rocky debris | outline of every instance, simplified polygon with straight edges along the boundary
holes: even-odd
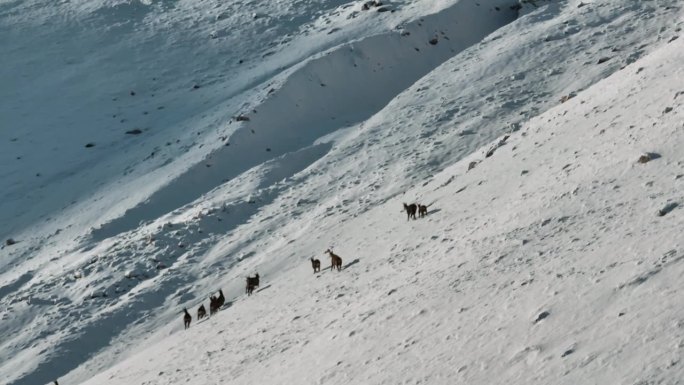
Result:
[[[661,217],[666,215],[676,208],[677,206],[678,208],[678,203],[674,202],[671,202],[667,204],[662,208],[658,211],[657,215]]]
[[[548,311],[542,311],[537,317],[534,322],[535,324],[547,318],[550,314],[550,312]]]
[[[641,155],[638,160],[638,163],[645,164],[643,163],[647,163],[652,160],[657,159],[661,157],[659,154],[655,153],[648,153]]]
[[[136,128],[136,129],[131,130],[127,131],[126,130],[126,134],[133,135],[138,135],[142,133],[142,130]]]
[[[563,103],[564,103],[576,96],[574,93],[570,93],[570,94],[562,96],[560,99],[560,102]]]
[[[17,243],[14,239],[10,238],[6,240],[5,243],[6,246],[11,246]]]
[[[108,295],[106,291],[94,291],[90,293],[89,298],[90,299],[104,298],[108,298]]]
[[[491,157],[498,148],[501,147],[506,144],[507,140],[509,139],[510,135],[506,135],[502,138],[487,151],[485,155],[486,158]]]
[[[603,57],[598,60],[597,64],[602,64],[612,59],[609,57]]]
[[[374,0],[370,0],[372,1],[367,1],[363,4],[361,9],[364,11],[370,10],[370,9],[376,7],[374,8],[380,7],[384,4],[380,1]]]
[[[235,120],[239,122],[242,121],[250,121],[250,118],[244,115],[237,115],[239,116],[235,117]]]
[[[438,37],[434,37],[427,42],[432,45],[437,45],[438,43]]]
[[[470,162],[468,166],[468,170],[466,171],[469,171],[473,169],[477,166],[478,162],[477,161],[474,161]]]

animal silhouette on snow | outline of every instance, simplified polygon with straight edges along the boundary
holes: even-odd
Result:
[[[197,319],[200,320],[206,316],[206,310],[203,304],[198,308],[197,313]]]
[[[249,275],[246,279],[246,294],[251,295],[256,287],[259,287],[259,274],[257,273],[256,272],[255,277],[249,277]]]
[[[427,211],[428,206],[426,205],[424,205],[418,204],[418,209],[419,217],[423,218],[421,217],[427,216],[428,210]]]
[[[331,271],[335,269],[336,269],[341,272],[342,266],[342,258],[339,256],[333,253],[331,249],[326,250],[331,259]]]
[[[209,299],[210,303],[210,307],[209,305],[210,311],[210,316],[214,315],[218,310],[217,301],[218,303],[218,298],[212,295]]]
[[[320,260],[316,259],[315,260],[312,256],[311,258],[311,261],[314,272],[314,273],[319,272],[320,272],[320,264],[321,266]]]
[[[411,218],[416,219],[416,217],[417,205],[412,203],[413,204],[407,205],[405,202],[403,205],[405,210],[407,214],[407,220],[410,220]]]
[[[192,318],[190,314],[187,310],[188,309],[184,308],[184,325],[185,329],[187,329],[191,326],[190,325]]]
[[[225,302],[225,298],[223,293],[221,289],[219,290],[219,294],[217,297],[213,296],[210,297],[210,315],[213,315],[218,312]]]

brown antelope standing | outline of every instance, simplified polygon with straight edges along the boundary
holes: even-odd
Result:
[[[320,260],[316,259],[315,260],[312,256],[311,258],[311,261],[314,272],[314,273],[319,272],[320,272],[320,264],[321,266]]]
[[[334,270],[336,267],[338,271],[341,271],[342,265],[342,258],[335,254],[329,249],[325,251],[328,253],[331,259],[331,270]]]

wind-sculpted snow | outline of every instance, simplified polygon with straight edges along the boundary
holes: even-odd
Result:
[[[493,13],[491,8],[479,7],[469,2],[462,2],[438,14],[427,16],[386,34],[369,37],[325,52],[259,87],[268,91],[260,103],[243,107],[242,119],[250,119],[224,138],[226,145],[209,154],[203,162],[198,163],[157,191],[144,202],[95,232],[96,239],[107,238],[135,228],[140,222],[153,220],[196,199],[212,189],[271,158],[311,145],[317,139],[330,133],[366,120],[383,107],[399,93],[443,62],[515,18],[516,12],[510,9]],[[433,47],[428,42],[434,38],[442,41]]]
[[[7,2],[0,11],[0,42],[5,58],[0,65],[0,99],[13,102],[0,104],[0,171],[2,191],[0,234],[9,236],[29,227],[34,233],[36,224],[52,226],[50,213],[62,211],[102,193],[155,171],[185,154],[192,165],[207,155],[207,148],[197,151],[199,144],[216,143],[215,130],[223,128],[232,115],[249,97],[245,94],[293,65],[344,42],[387,30],[363,16],[352,25],[345,19],[352,10],[340,6],[340,0],[250,3],[241,1],[212,2],[208,1],[56,1]],[[168,182],[162,177],[146,178],[149,191]],[[104,205],[97,211],[109,214],[103,220],[122,214]],[[338,33],[329,34],[328,25],[332,22],[345,25]],[[133,139],[124,132],[138,128],[145,134]],[[100,223],[97,218],[87,218],[85,227]],[[390,14],[376,17],[390,23]],[[213,36],[219,30],[227,31],[220,36]]]
[[[478,152],[438,173],[431,181],[410,191],[433,203],[427,218],[407,222],[398,212],[403,197],[396,197],[343,223],[326,223],[308,239],[263,252],[265,260],[296,253],[297,263],[269,279],[271,288],[234,302],[230,310],[171,337],[90,380],[84,384],[172,383],[319,383],[334,384],[459,383],[479,384],[678,383],[683,373],[677,362],[684,338],[679,307],[682,295],[678,277],[684,272],[684,252],[679,249],[681,217],[675,212],[659,218],[655,210],[663,199],[681,200],[681,116],[684,103],[675,97],[684,86],[680,75],[684,43],[679,39],[522,125],[490,158]],[[342,272],[325,271],[313,275],[306,256],[319,254],[331,241],[346,264]],[[657,149],[663,157],[643,165],[636,162],[644,148]],[[468,172],[469,161],[481,162]],[[663,115],[665,105],[673,109]]]
[[[3,192],[1,235],[17,242],[0,249],[0,377],[10,384],[61,383],[123,384],[140,383],[521,383],[675,383],[682,374],[675,363],[681,337],[675,304],[682,297],[674,283],[682,268],[676,232],[681,204],[679,157],[681,110],[681,10],[677,2],[525,2],[520,10],[510,1],[396,1],[362,11],[362,2],[343,2],[76,1],[58,3],[6,2],[0,5],[0,43],[11,59],[0,63],[0,97],[12,103],[0,103],[0,170]],[[192,313],[221,287],[230,307],[184,331],[180,314],[185,306]],[[402,202],[430,204],[427,218],[407,222]],[[249,299],[243,296],[246,276],[259,272],[263,283]],[[342,272],[331,272],[325,250],[331,248],[344,259]],[[310,257],[320,258],[324,272],[312,275]],[[650,152],[661,156],[642,164],[637,159]]]
[[[52,331],[63,330],[73,322],[73,315],[64,316],[61,307],[78,307],[79,322],[69,329],[71,337],[46,333],[18,335],[6,343],[19,348],[25,339],[50,341],[52,355],[37,353],[48,361],[26,373],[16,370],[14,375],[28,383],[48,381],[55,372],[68,370],[108,343],[134,321],[143,317],[163,299],[176,293],[194,277],[179,267],[191,262],[224,233],[242,225],[260,207],[279,195],[282,188],[269,184],[259,170],[273,159],[291,174],[274,173],[280,179],[290,177],[324,155],[319,150],[331,147],[313,143],[317,138],[370,116],[400,91],[440,63],[516,16],[513,11],[495,12],[492,7],[475,8],[472,2],[463,2],[421,22],[409,20],[402,28],[346,44],[269,78],[300,58],[279,48],[265,53],[274,59],[258,65],[250,64],[250,52],[263,49],[256,41],[211,31],[204,38],[223,41],[242,55],[229,66],[242,75],[226,92],[216,94],[216,57],[203,63],[205,44],[194,47],[195,52],[173,48],[197,39],[197,30],[188,36],[179,35],[178,21],[169,16],[188,9],[167,3],[117,2],[101,4],[78,2],[60,5],[68,21],[27,37],[34,39],[54,37],[62,44],[57,55],[76,53],[84,46],[98,46],[94,56],[68,58],[62,70],[68,76],[57,76],[51,72],[53,86],[40,94],[19,82],[9,84],[20,92],[22,104],[60,92],[60,97],[44,104],[78,125],[52,130],[47,138],[34,136],[51,112],[22,118],[26,137],[11,137],[17,161],[27,162],[26,151],[33,146],[30,157],[45,156],[44,146],[64,138],[82,140],[81,146],[69,142],[60,159],[49,162],[33,159],[31,163],[42,167],[33,177],[44,182],[39,186],[21,181],[29,174],[7,174],[16,181],[5,197],[18,214],[12,226],[16,230],[36,215],[45,218],[57,202],[74,199],[61,209],[70,222],[43,226],[33,228],[32,240],[24,239],[7,256],[6,265],[27,259],[26,268],[52,270],[50,281],[24,282],[5,298],[10,303],[39,303],[57,308],[49,312],[30,312],[33,324],[47,321]],[[180,225],[162,219],[161,232],[151,223],[142,235],[131,234],[99,244],[104,239],[132,229],[182,207],[218,186],[230,188],[246,178],[260,183],[220,207],[200,210],[195,218],[208,216],[217,222]],[[302,45],[301,55],[337,41],[315,25],[302,27],[289,23],[292,32],[303,28],[306,32],[290,39]],[[221,123],[238,104],[247,109],[250,92],[256,99],[249,103],[271,116],[263,120],[252,115],[252,123],[237,131]],[[95,231],[95,238],[80,242],[82,225],[97,225],[139,199],[147,199],[140,209],[132,208],[118,220]],[[242,33],[245,12],[230,11],[231,4],[216,10],[211,23],[223,23]],[[123,177],[113,187],[109,181],[117,172],[93,173],[86,169],[115,170],[145,151],[151,151],[140,164],[128,164],[123,170]],[[264,18],[267,33],[258,38],[269,39],[270,25],[285,26],[263,11],[248,15],[258,29]],[[324,18],[369,19],[345,6],[330,13]],[[198,144],[185,130],[193,126],[211,130],[211,139],[202,138]],[[89,105],[71,113],[66,103],[84,100],[77,94],[87,89]],[[285,121],[295,95],[304,99],[295,120]],[[43,54],[17,45],[19,61]],[[278,91],[267,96],[257,79],[267,79]],[[210,118],[189,112],[200,105],[210,104]],[[203,76],[191,79],[171,76],[192,69]],[[138,282],[158,277],[165,283],[141,288]],[[149,27],[159,23],[167,34],[161,41]],[[455,27],[447,25],[467,13],[474,19]],[[355,34],[373,34],[375,27],[353,32],[343,37],[352,41]],[[442,41],[439,46],[428,45],[432,33],[439,33]],[[76,152],[100,151],[93,162]],[[311,77],[327,76],[329,84],[311,83]],[[162,56],[144,61],[144,51],[159,52]],[[34,61],[27,71],[42,72],[41,61]],[[79,196],[88,196],[95,189],[96,199],[78,203]],[[14,322],[4,330],[9,334],[24,326]],[[137,288],[141,293],[132,300],[123,295]],[[111,206],[111,198],[120,194],[122,205]],[[92,123],[109,135],[92,134]],[[37,191],[38,196],[20,194],[28,187]],[[198,55],[198,60],[182,60],[179,55]],[[114,75],[120,77],[112,87],[105,81]],[[60,269],[55,269],[54,261],[69,259]],[[128,38],[141,39],[131,51]],[[50,263],[35,257],[40,248]],[[324,32],[324,37],[315,42],[309,37]],[[21,12],[14,12],[7,19],[22,18]],[[258,45],[252,48],[234,48],[246,43]],[[99,303],[106,303],[109,310],[102,314]],[[127,137],[123,131],[136,132],[139,137]],[[60,247],[61,239],[76,237]],[[174,162],[173,157],[187,151],[186,155]],[[200,20],[197,14],[187,13],[188,17]],[[170,126],[164,130],[146,125]],[[62,286],[71,288],[54,295]],[[51,231],[45,239],[39,231]],[[63,79],[76,80],[60,86]],[[23,24],[40,22],[22,19]],[[26,204],[38,198],[38,205]],[[221,101],[228,107],[213,106]],[[303,155],[314,157],[295,161]],[[259,199],[250,203],[249,195]],[[245,178],[238,176],[251,169]],[[173,68],[161,62],[173,62]]]

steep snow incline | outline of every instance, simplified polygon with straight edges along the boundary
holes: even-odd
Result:
[[[42,4],[38,2],[8,3],[1,9],[2,44],[12,54],[0,70],[11,90],[0,114],[20,130],[1,130],[7,137],[3,175],[3,216],[0,232],[20,242],[2,250],[2,301],[6,306],[0,332],[11,337],[2,341],[3,372],[16,384],[42,382],[69,371],[101,350],[109,359],[94,362],[98,368],[111,362],[137,340],[118,337],[123,331],[137,336],[151,329],[138,323],[169,296],[191,299],[206,294],[191,289],[192,282],[209,276],[205,266],[186,272],[223,234],[246,222],[266,200],[262,195],[258,205],[245,205],[245,197],[268,187],[273,199],[286,188],[273,184],[302,170],[329,151],[331,143],[313,144],[319,137],[371,115],[412,82],[458,52],[514,18],[513,0],[498,0],[485,7],[470,1],[394,2],[387,12],[360,12],[361,4],[324,3],[268,4],[258,12],[246,15],[244,3],[107,1]],[[215,202],[201,204],[209,210],[181,208],[221,184],[223,189],[238,188],[244,195],[222,194],[224,211],[234,214],[221,223],[201,223],[195,220],[215,210]],[[252,116],[247,127],[229,126],[230,118],[245,111]],[[296,119],[286,120],[294,96],[305,99]],[[222,24],[241,32],[238,36],[215,30],[208,32],[206,25]],[[168,219],[156,220],[171,212],[189,225],[176,229]],[[327,91],[309,78],[328,76]],[[119,221],[107,222],[143,201],[140,211],[130,210]],[[333,101],[346,94],[346,101],[332,109],[322,110]],[[248,112],[257,105],[263,107],[264,119]],[[218,266],[222,271],[237,263],[238,259]],[[106,349],[116,339],[126,347]],[[328,123],[332,113],[340,115],[340,122]],[[159,276],[163,282],[146,281]],[[429,43],[437,35],[438,45]]]
[[[0,75],[13,87],[0,89],[0,117],[26,129],[14,142],[2,119],[0,158],[20,148],[20,163],[0,163],[4,196],[0,229],[20,242],[0,251],[0,336],[0,377],[15,385],[43,383],[61,376],[61,383],[78,383],[137,353],[138,357],[92,381],[130,383],[225,382],[349,382],[394,383],[467,381],[481,384],[520,378],[519,383],[535,382],[532,374],[553,384],[565,372],[576,378],[623,369],[618,359],[630,360],[613,339],[587,343],[591,333],[633,332],[641,327],[659,343],[658,332],[668,331],[668,318],[611,318],[595,327],[587,317],[614,306],[606,285],[660,291],[678,268],[678,254],[667,254],[660,266],[638,271],[663,253],[645,248],[675,235],[663,222],[638,237],[612,262],[593,270],[605,253],[627,244],[616,237],[636,212],[617,213],[619,208],[640,204],[636,178],[613,186],[643,150],[663,154],[646,168],[668,160],[662,135],[620,164],[609,156],[615,151],[581,121],[585,113],[609,125],[603,133],[636,140],[644,133],[623,132],[616,116],[630,116],[644,128],[656,122],[669,130],[680,112],[677,98],[667,114],[635,115],[667,97],[645,81],[679,83],[676,53],[662,50],[636,67],[627,65],[659,47],[680,48],[681,12],[679,1],[527,2],[513,23],[507,1],[399,1],[388,4],[388,12],[361,11],[361,3],[288,1],[264,3],[193,1],[72,1],[67,3],[7,2],[0,5],[0,42],[13,60],[0,62]],[[183,334],[178,311],[195,308],[222,287],[232,307]],[[308,259],[331,246],[345,258],[345,272],[312,278]],[[80,60],[72,74],[63,64],[51,78],[39,49],[26,51],[30,42],[52,56],[67,52]],[[400,202],[433,203],[429,219],[405,224]],[[658,378],[664,352],[646,339],[644,354],[652,365],[643,370],[645,379]],[[42,136],[41,127],[56,116],[52,106],[70,107],[59,127],[74,127]],[[243,302],[244,276],[259,271],[264,287]],[[469,163],[482,160],[503,133],[513,133],[509,143],[466,174]],[[149,118],[153,127],[134,137],[121,132],[123,126]],[[21,80],[19,67],[43,85],[45,99],[33,99],[36,88]],[[572,146],[586,146],[577,173],[566,157]],[[656,174],[643,185],[656,198],[667,181]],[[642,264],[607,267],[625,255],[644,255]],[[607,105],[608,91],[631,90]],[[646,70],[661,64],[672,80]],[[635,307],[646,301],[639,292],[629,292]],[[633,221],[632,234],[641,234],[643,221]],[[609,194],[619,194],[621,206],[612,207]],[[593,89],[587,88],[617,71],[617,75]],[[655,302],[646,308],[671,316]],[[56,100],[34,109],[30,101]],[[69,51],[50,44],[69,40]],[[529,325],[544,310],[548,319]],[[51,171],[35,177],[31,167]],[[91,127],[104,127],[108,133],[90,132]],[[170,344],[173,360],[163,363]],[[563,341],[551,329],[566,330]],[[555,351],[571,351],[560,361]],[[677,208],[662,218],[677,218]],[[33,177],[45,184],[36,191]],[[478,44],[466,46],[497,29]],[[248,157],[228,157],[232,150]],[[584,185],[597,179],[595,190]]]
[[[679,277],[684,273],[684,253],[679,229],[684,223],[679,209],[657,214],[669,203],[682,204],[682,164],[684,96],[684,43],[679,39],[524,125],[520,131],[505,139],[490,158],[476,153],[435,176],[431,182],[408,193],[433,203],[427,218],[406,222],[398,211],[402,200],[393,199],[342,224],[281,247],[264,251],[264,260],[296,253],[301,264],[284,269],[253,297],[237,299],[229,309],[174,336],[84,383],[88,384],[174,383],[205,384],[301,383],[306,384],[446,384],[459,382],[474,384],[678,383],[684,374],[678,362],[684,343]],[[341,273],[326,271],[313,275],[305,257],[318,254],[333,241],[346,266]],[[661,156],[643,165],[636,161],[647,151]],[[468,172],[470,161],[481,162]]]

